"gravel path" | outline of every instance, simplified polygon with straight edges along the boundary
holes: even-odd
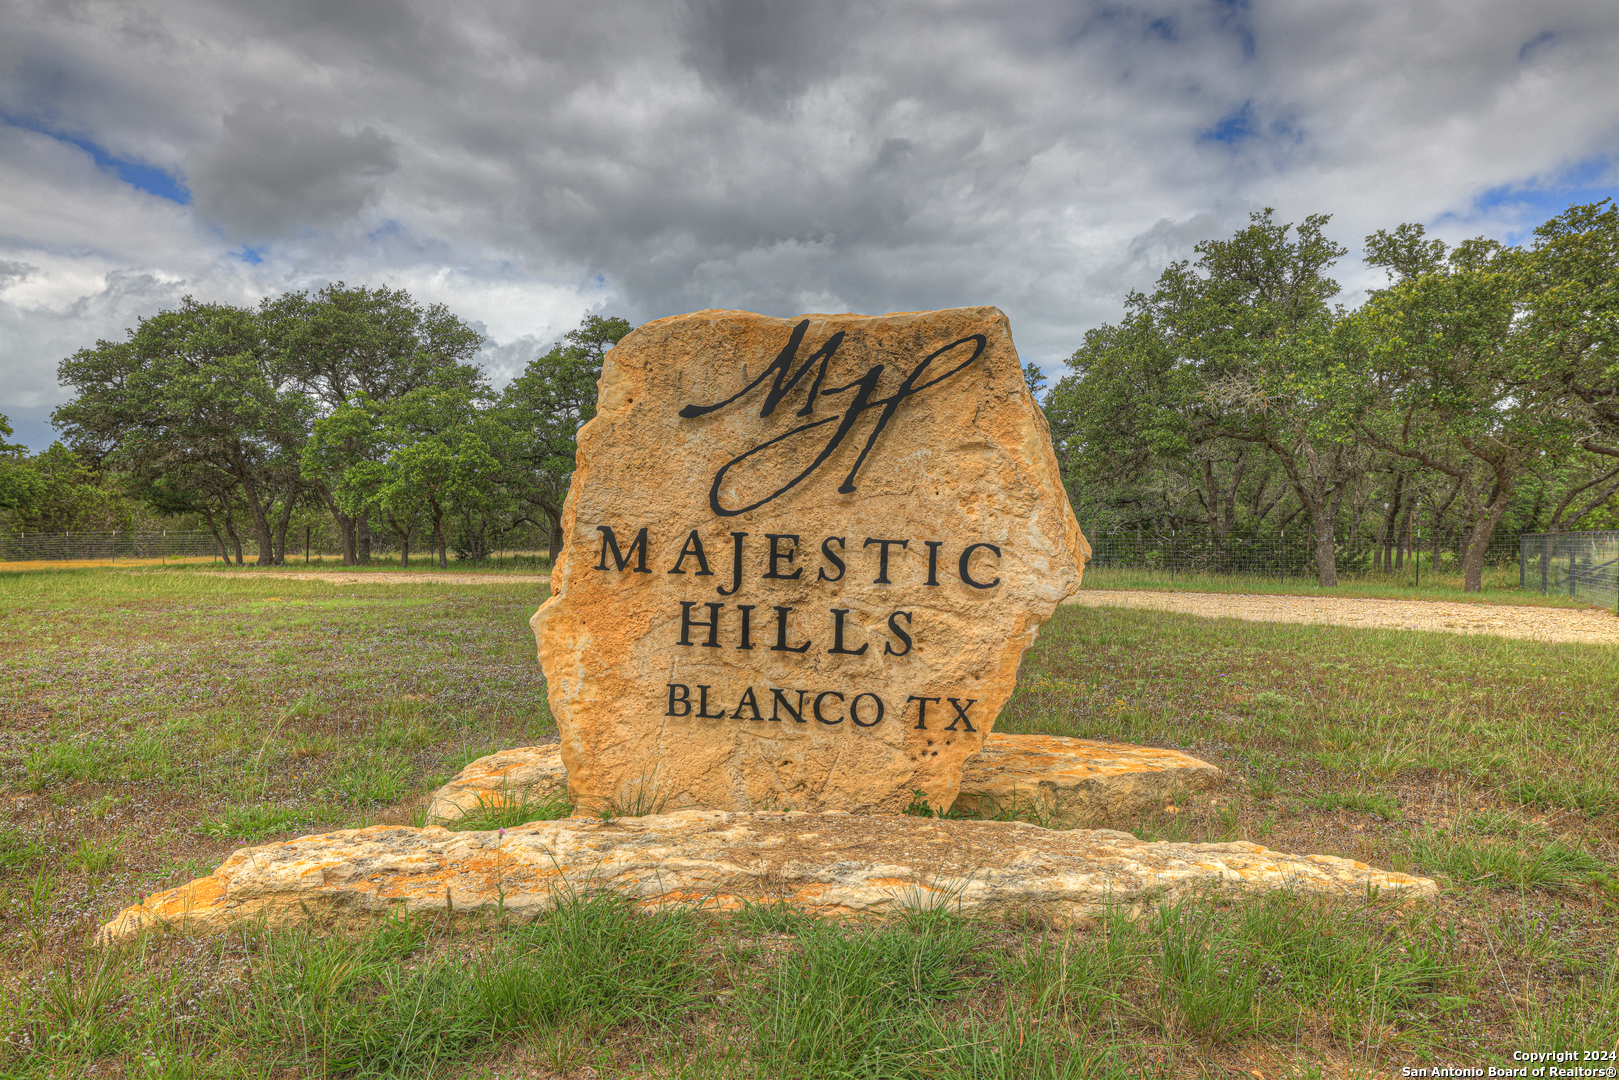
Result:
[[[548,584],[550,575],[536,574],[487,574],[444,572],[302,572],[268,571],[261,574],[262,579],[323,581],[335,584],[470,584],[494,585],[518,583]],[[236,574],[224,572],[203,572],[211,576],[236,577]]]
[[[1089,606],[1143,608],[1215,618],[1494,635],[1548,641],[1619,645],[1619,618],[1605,610],[1362,598],[1084,589],[1064,603]],[[284,579],[325,581],[334,584],[548,584],[549,574],[520,574],[345,572],[276,572],[266,575]]]
[[[1619,645],[1619,619],[1611,612],[1602,610],[1366,598],[1139,591],[1084,590],[1064,602],[1089,606],[1142,608],[1209,617],[1263,621],[1419,630],[1466,634],[1483,634],[1548,641]]]

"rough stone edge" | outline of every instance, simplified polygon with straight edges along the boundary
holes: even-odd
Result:
[[[1146,904],[1214,894],[1253,894],[1297,889],[1304,879],[1301,874],[1281,874],[1279,880],[1250,881],[1235,873],[1216,857],[1227,854],[1274,858],[1309,864],[1320,872],[1302,892],[1346,897],[1390,892],[1400,901],[1433,898],[1439,891],[1435,880],[1371,867],[1349,858],[1311,854],[1296,857],[1245,841],[1199,844],[1142,841],[1131,834],[1105,830],[1074,830],[1115,848],[1150,847],[1201,867],[1206,877],[1181,883],[1174,874],[1159,872],[1145,885],[1117,896],[1110,888],[1102,901],[1066,900],[1059,897],[998,897],[988,881],[989,894],[967,903],[974,877],[939,879],[922,872],[909,882],[875,877],[871,886],[888,890],[863,901],[837,900],[838,889],[827,903],[787,899],[755,882],[755,888],[670,891],[638,896],[643,908],[671,906],[716,911],[736,910],[747,903],[783,902],[818,917],[877,915],[952,904],[963,916],[996,916],[1038,911],[1053,922],[1079,926],[1122,906],[1133,918]],[[223,905],[233,868],[254,860],[257,853],[312,840],[366,841],[376,835],[404,832],[441,839],[464,838],[479,847],[490,847],[496,833],[454,833],[438,827],[378,826],[311,836],[234,853],[215,873],[173,889],[161,891],[126,909],[98,929],[93,941],[106,946],[154,928],[188,934],[210,934],[251,922],[267,927],[371,921],[400,911],[469,915],[508,907],[504,893],[492,901],[490,890],[472,904],[455,903],[447,886],[444,896],[388,897],[342,887],[319,887],[258,894],[253,900]],[[634,897],[636,881],[595,885],[597,864],[572,872],[558,866],[552,886],[513,908],[529,916],[551,909],[560,898],[614,889]],[[156,915],[151,904],[182,899],[187,912],[176,918]],[[732,818],[760,813],[683,811],[669,817]],[[600,818],[530,824],[562,829],[600,823]],[[1040,828],[1023,822],[974,822],[1015,830]],[[633,819],[641,829],[656,829],[666,818]],[[816,900],[829,890],[813,883],[807,888]],[[873,864],[866,869],[877,874],[893,869]],[[793,812],[788,817],[823,816]],[[1212,859],[1224,874],[1206,865]],[[661,874],[654,872],[653,879],[661,887]],[[847,816],[834,810],[824,816]],[[949,828],[950,821],[930,823]]]
[[[1012,786],[1011,801],[1002,806],[1000,794],[990,785],[966,777],[983,754],[969,760],[963,776],[963,787],[951,809],[965,813],[1014,814],[1026,811],[1044,819],[1041,823],[1047,827],[1070,829],[1105,829],[1126,820],[1132,820],[1164,806],[1169,797],[1213,789],[1230,779],[1223,769],[1184,752],[1162,748],[1075,738],[1071,740],[1103,749],[1117,747],[1121,752],[1134,753],[1145,750],[1180,759],[1176,764],[1114,773],[1088,781],[1082,777],[1067,786],[1070,790],[1102,785],[1121,777],[1138,777],[1138,789],[1129,805],[1107,815],[1100,811],[1087,814],[1076,813],[1072,802],[1065,808],[1063,795],[1056,792],[1057,781],[1038,781],[1025,790]],[[1014,733],[993,733],[1003,739],[1011,740],[1022,737]],[[1029,802],[1020,803],[1020,794],[1027,794]],[[980,790],[967,790],[970,782]]]

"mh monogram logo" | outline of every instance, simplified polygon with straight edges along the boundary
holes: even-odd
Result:
[[[962,371],[982,355],[988,342],[984,334],[967,335],[939,349],[918,362],[891,396],[873,397],[886,366],[878,362],[856,381],[838,387],[822,388],[830,360],[844,341],[845,331],[835,333],[794,371],[792,366],[810,323],[806,318],[796,325],[784,349],[758,377],[731,397],[710,405],[687,404],[678,413],[683,418],[698,418],[735,403],[774,376],[759,417],[768,418],[819,361],[819,365],[808,389],[806,402],[796,414],[799,418],[812,416],[817,399],[854,391],[845,411],[803,424],[752,448],[721,466],[714,476],[709,495],[710,507],[717,516],[732,517],[757,509],[784,494],[814,473],[839,447],[866,409],[882,409],[855,463],[838,489],[842,495],[856,491],[855,479],[887,425],[906,400]],[[835,422],[837,426],[811,464],[766,497],[736,509],[725,508],[720,501],[720,488],[729,469],[774,446]],[[970,343],[975,345],[971,355],[946,372],[919,383],[934,361]]]

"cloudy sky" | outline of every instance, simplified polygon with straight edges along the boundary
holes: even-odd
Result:
[[[1485,234],[1513,241],[1569,203],[1619,195],[1619,6],[1611,0],[884,0],[460,0],[453,4],[382,0],[55,0],[0,0],[0,409],[36,450],[48,443],[58,360],[187,295],[240,303],[333,280],[395,286],[449,306],[488,335],[483,359],[498,383],[590,311],[641,320],[711,306],[776,313],[909,310],[992,303],[1008,312],[1021,353],[1056,374],[1087,328],[1117,317],[1125,290],[1144,286],[1199,239],[1228,234],[1266,205],[1290,220],[1331,212],[1333,234],[1356,254],[1338,269],[1348,302],[1379,279],[1357,265],[1364,234],[1413,220],[1450,239]]]

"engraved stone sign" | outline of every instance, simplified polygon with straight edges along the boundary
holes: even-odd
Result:
[[[582,813],[688,809],[899,811],[920,791],[931,805],[949,807],[958,793],[963,761],[978,750],[1012,691],[1020,658],[1058,603],[1078,587],[1089,549],[1065,498],[1045,421],[1027,389],[1005,315],[992,307],[879,316],[814,315],[789,320],[717,309],[658,320],[636,329],[606,355],[596,415],[579,433],[577,463],[563,517],[565,547],[551,578],[552,595],[532,618],[572,797]]]

